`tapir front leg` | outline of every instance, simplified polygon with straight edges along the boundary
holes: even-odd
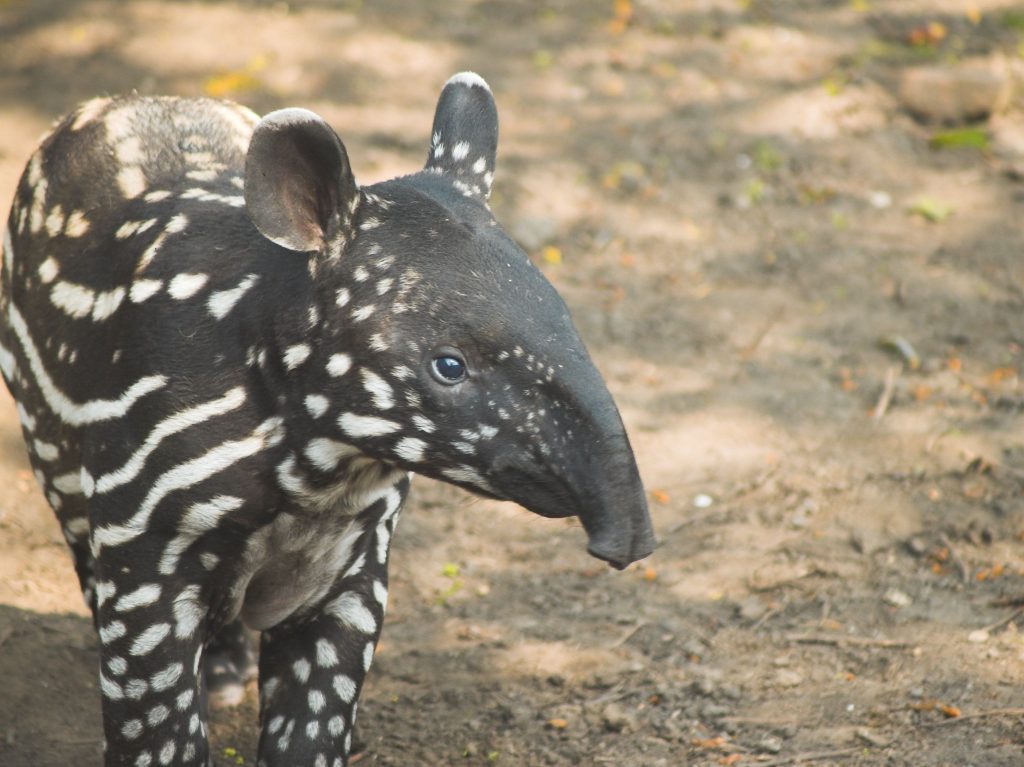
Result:
[[[409,482],[406,480],[355,518],[353,525],[362,532],[344,566],[321,605],[312,612],[288,620],[262,633],[260,655],[261,737],[259,747],[259,764],[263,767],[306,765],[313,767],[336,767],[347,765],[353,737],[359,695],[379,637],[387,601],[387,566],[390,540]]]
[[[200,672],[208,610],[198,583],[188,583],[174,577],[157,577],[138,565],[153,559],[144,549],[150,541],[104,549],[98,558],[97,619],[101,658],[100,679],[108,767],[157,767],[161,765],[205,765],[209,762],[206,732],[206,704]]]

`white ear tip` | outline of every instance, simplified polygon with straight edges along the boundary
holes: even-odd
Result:
[[[464,85],[468,87],[480,87],[489,92],[490,88],[486,81],[479,75],[474,72],[469,71],[465,71],[453,75],[445,84],[445,88],[449,85],[458,84]]]

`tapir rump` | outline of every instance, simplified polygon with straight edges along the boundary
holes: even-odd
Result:
[[[238,105],[210,100],[135,97],[91,100],[61,121],[43,141],[22,175],[4,236],[0,304],[0,368],[14,399],[36,477],[63,528],[98,635],[107,765],[208,765],[207,694],[230,700],[258,667],[260,696],[259,764],[322,767],[347,764],[361,684],[370,665],[386,608],[389,544],[414,472],[493,498],[512,500],[545,517],[579,516],[592,554],[620,568],[652,552],[654,541],[638,469],[617,409],[554,289],[498,225],[487,204],[495,169],[498,117],[490,89],[478,75],[462,72],[446,82],[437,105],[425,167],[418,173],[366,187],[356,184],[343,142],[319,116],[302,109],[278,110],[261,119]],[[246,628],[260,632],[258,655],[248,646]]]

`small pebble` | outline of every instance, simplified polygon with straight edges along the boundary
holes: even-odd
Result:
[[[704,509],[709,507],[714,503],[714,499],[709,494],[700,493],[693,497],[693,507],[700,509]]]
[[[763,751],[768,753],[777,754],[782,750],[783,744],[782,738],[774,735],[767,735],[759,742],[759,748]]]
[[[990,636],[988,631],[984,629],[977,629],[969,633],[967,638],[970,643],[983,643],[989,640]]]
[[[902,608],[911,605],[913,601],[911,597],[901,590],[894,588],[890,588],[885,593],[882,598],[885,603],[890,606],[896,608]]]
[[[870,204],[877,209],[885,209],[891,207],[893,200],[889,193],[881,190],[871,191],[868,199]]]

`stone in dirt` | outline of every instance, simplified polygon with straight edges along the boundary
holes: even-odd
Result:
[[[954,66],[928,66],[909,68],[902,72],[899,85],[899,97],[905,108],[916,117],[924,121],[952,124],[984,119],[1005,109],[1012,99],[1012,81],[1006,69],[990,61],[977,61]]]

